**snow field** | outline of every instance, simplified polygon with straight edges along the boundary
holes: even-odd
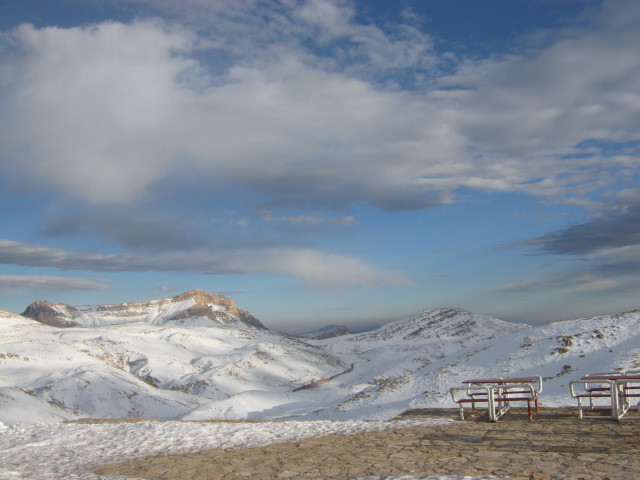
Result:
[[[370,332],[321,340],[304,341],[273,332],[240,325],[224,325],[199,317],[184,318],[179,325],[159,320],[167,310],[172,314],[192,304],[177,302],[156,310],[147,307],[150,323],[130,321],[136,316],[125,315],[123,324],[86,328],[50,328],[30,319],[0,311],[0,421],[8,425],[29,422],[45,422],[82,418],[150,418],[168,420],[387,420],[410,408],[454,407],[447,391],[469,378],[541,375],[544,381],[541,403],[545,407],[573,405],[575,401],[569,396],[569,382],[593,371],[640,368],[640,311],[561,322],[535,327],[505,322],[497,318],[456,309],[430,309]],[[123,307],[115,313],[140,313]],[[107,307],[93,309],[103,314]],[[204,320],[208,326],[195,325]]]
[[[274,443],[291,442],[332,433],[349,434],[407,427],[445,424],[451,421],[439,419],[413,419],[391,422],[367,421],[295,421],[248,423],[216,422],[210,423],[171,421],[155,421],[92,423],[21,424],[8,427],[0,424],[0,480],[122,480],[127,477],[99,476],[89,472],[92,468],[105,464],[154,455],[183,453],[218,448],[247,448]],[[432,477],[432,479],[454,480],[471,479],[471,477],[439,477]],[[393,478],[397,480],[416,478],[403,476]]]

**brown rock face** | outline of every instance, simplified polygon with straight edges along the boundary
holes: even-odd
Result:
[[[75,310],[73,307],[63,304],[55,305],[48,301],[44,300],[39,300],[29,305],[25,311],[21,315],[25,317],[30,318],[46,325],[65,328],[66,327],[76,327],[81,325],[71,320],[71,318]]]
[[[194,289],[186,292],[175,297],[171,300],[178,301],[183,301],[192,298],[199,304],[214,304],[224,306],[230,309],[237,310],[237,307],[235,301],[222,295],[216,294],[201,290]]]
[[[235,301],[222,295],[216,294],[201,290],[191,290],[172,298],[175,301],[181,301],[193,298],[197,304],[185,311],[181,312],[172,318],[178,319],[193,316],[205,316],[214,321],[224,323],[228,323],[234,319],[236,319],[245,324],[262,329],[266,329],[262,323],[248,312],[237,308]],[[227,307],[225,310],[217,310],[210,305]]]

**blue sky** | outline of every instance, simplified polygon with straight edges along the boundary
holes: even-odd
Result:
[[[514,321],[536,323],[640,308],[640,49],[640,3],[632,0],[408,0],[399,2],[331,0],[182,0],[9,0],[0,4],[0,308],[18,313],[37,298],[75,305],[147,300],[168,297],[194,287],[228,295],[272,329],[297,332],[336,322],[355,330],[398,319],[426,308],[456,306]]]

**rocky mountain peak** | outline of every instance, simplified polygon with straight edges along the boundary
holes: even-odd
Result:
[[[497,337],[505,334],[528,329],[529,326],[507,322],[491,315],[476,314],[460,308],[438,308],[429,310],[425,310],[402,320],[387,324],[377,330],[363,334],[355,339],[362,338],[381,340],[420,341],[439,341],[443,339],[455,339],[459,341],[473,340],[478,341]]]
[[[112,305],[80,306],[71,306],[64,304],[54,304],[45,300],[39,300],[29,305],[22,315],[44,324],[56,327],[91,327],[136,322],[163,324],[170,323],[185,324],[198,319],[208,319],[219,324],[242,324],[261,329],[266,329],[260,321],[247,312],[238,308],[235,301],[222,295],[212,293],[202,290],[191,290],[177,296],[148,302],[130,302]]]
[[[54,304],[46,300],[38,300],[29,305],[21,315],[24,317],[30,318],[46,325],[57,327],[71,327],[80,326],[80,324],[72,320],[73,316],[78,311],[73,307],[63,304]]]
[[[174,315],[170,320],[177,320],[192,317],[205,317],[218,322],[226,324],[236,320],[248,325],[261,329],[266,329],[262,323],[248,312],[238,308],[235,301],[225,296],[202,290],[194,289],[181,294],[170,299],[175,302],[179,302],[191,299],[197,303],[193,306]],[[219,309],[224,306],[224,310]]]
[[[233,310],[237,310],[237,306],[234,300],[219,294],[215,294],[207,291],[197,289],[193,289],[172,298],[175,301],[182,301],[192,299],[198,304],[213,304],[223,306]]]

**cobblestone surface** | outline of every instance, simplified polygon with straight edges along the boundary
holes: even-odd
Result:
[[[524,412],[510,412],[497,423],[489,423],[479,413],[467,420],[454,422],[449,425],[392,429],[382,432],[318,437],[294,443],[286,443],[246,449],[210,450],[191,454],[155,457],[99,468],[96,473],[107,475],[125,475],[138,478],[171,480],[306,479],[345,479],[366,477],[372,479],[394,476],[464,475],[473,476],[491,475],[518,480],[640,479],[640,420],[630,419],[618,422],[592,419],[578,420],[575,409],[550,409],[536,413],[534,422],[528,422]],[[455,420],[457,412],[449,409],[407,411],[405,415],[450,417]]]

